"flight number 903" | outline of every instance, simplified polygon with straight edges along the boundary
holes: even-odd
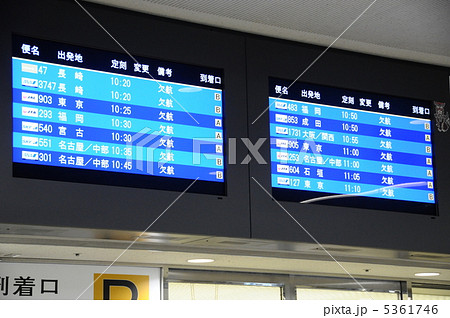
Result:
[[[38,97],[38,102],[42,104],[52,104],[52,96],[47,95],[43,95],[39,94]]]

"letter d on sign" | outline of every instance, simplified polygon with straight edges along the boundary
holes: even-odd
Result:
[[[149,300],[149,275],[133,275],[111,274],[96,274],[94,276],[94,300]]]
[[[104,279],[103,282],[103,299],[106,300],[110,300],[111,288],[112,286],[119,287],[125,287],[131,290],[131,300],[137,300],[138,298],[138,291],[136,286],[133,282],[126,280],[116,280]]]

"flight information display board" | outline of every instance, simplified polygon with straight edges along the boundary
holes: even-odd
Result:
[[[293,85],[288,81],[269,77],[269,105],[271,148],[271,175],[272,193],[276,199],[306,203],[315,203],[436,215],[437,209],[434,178],[431,112],[431,103],[423,101],[335,88],[298,82]]]
[[[12,75],[13,79],[13,176],[173,190],[182,191],[194,180],[198,180],[190,190],[197,192],[225,195],[226,191],[223,145],[223,70],[139,57],[133,58],[124,54],[13,35]]]

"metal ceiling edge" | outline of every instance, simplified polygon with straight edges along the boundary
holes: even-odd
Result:
[[[141,241],[137,241],[131,246],[132,239],[136,232],[124,231],[58,228],[40,226],[0,224],[0,236],[2,244],[13,244],[59,246],[83,247],[90,248],[122,249],[126,248],[134,251],[149,250],[168,252],[204,253],[222,255],[258,257],[267,257],[283,259],[297,259],[326,261],[331,258],[322,250],[318,250],[316,244],[301,242],[290,242],[266,240],[236,238],[238,245],[221,245],[220,240],[233,241],[234,238],[225,238],[194,235],[169,234],[165,233],[147,233],[161,238],[158,243]],[[363,247],[355,247],[326,244],[324,248],[337,249],[333,254],[339,261],[359,263],[366,263],[412,267],[417,266],[439,268],[447,268],[449,263],[450,255],[444,254],[419,252],[423,254],[441,256],[437,258],[425,259],[416,259],[412,257],[413,252]],[[182,243],[174,243],[170,239],[171,235],[175,237]],[[242,246],[243,241],[250,245],[246,248]],[[75,233],[82,234],[77,237],[73,236]],[[27,235],[20,235],[21,230]],[[47,229],[49,235],[44,235]],[[198,244],[201,240],[205,244]],[[36,235],[31,234],[35,231]]]

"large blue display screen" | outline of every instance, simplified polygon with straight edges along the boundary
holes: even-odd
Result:
[[[225,179],[223,145],[223,96],[222,85],[223,75],[221,70],[139,57],[19,36],[13,36],[12,74],[13,78],[13,157],[15,176],[176,190],[182,190],[194,180],[198,180],[191,191],[225,195]]]
[[[297,82],[292,85],[290,81],[269,78],[270,95],[269,102],[271,149],[271,180],[273,195],[277,199],[307,203],[315,203],[429,214],[433,215],[437,214],[433,162],[431,109],[430,103],[422,101],[334,88]]]

